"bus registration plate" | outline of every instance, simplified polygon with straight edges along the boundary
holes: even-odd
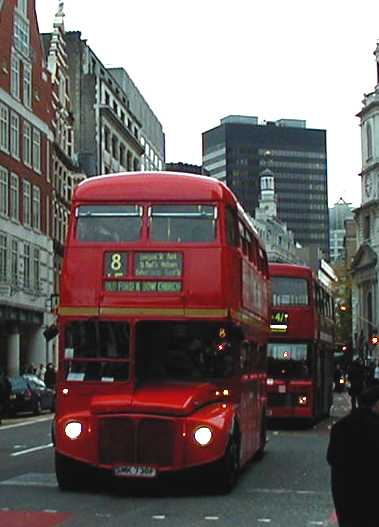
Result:
[[[148,466],[142,465],[126,465],[124,466],[118,466],[114,468],[114,472],[115,476],[122,477],[148,478],[155,478],[157,475],[157,471],[155,467]]]

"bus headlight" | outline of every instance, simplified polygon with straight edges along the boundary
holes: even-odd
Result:
[[[197,429],[194,434],[194,437],[197,443],[202,446],[206,446],[211,440],[212,436],[212,432],[210,428],[205,426],[202,426]]]
[[[73,440],[78,438],[80,435],[82,431],[82,426],[80,422],[71,422],[66,425],[64,430],[67,437]]]
[[[308,402],[307,396],[305,395],[299,395],[298,398],[298,404],[301,406],[306,406]]]

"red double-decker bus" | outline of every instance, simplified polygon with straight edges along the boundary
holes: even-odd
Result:
[[[310,267],[290,264],[269,263],[269,268],[272,281],[272,296],[273,302],[270,341],[268,347],[268,371],[267,375],[268,415],[273,418],[300,418],[311,422],[328,414],[332,403],[334,341],[335,333],[334,304],[331,285],[333,281],[322,273],[317,277]]]
[[[212,178],[187,174],[157,172],[119,174],[94,177],[79,184],[74,193],[61,280],[61,293],[58,314],[59,340],[59,363],[54,441],[57,480],[61,489],[76,489],[84,483],[89,466],[107,470],[117,478],[157,478],[160,474],[205,466],[223,491],[231,490],[240,468],[265,448],[266,352],[270,324],[271,294],[266,254],[249,219],[230,190],[222,183]]]

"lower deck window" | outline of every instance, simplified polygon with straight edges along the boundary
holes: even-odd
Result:
[[[291,343],[289,342],[275,343],[270,342],[268,346],[268,375],[275,378],[299,379],[308,378],[311,376],[311,348],[309,344],[305,343]]]
[[[103,382],[126,381],[129,377],[129,324],[124,322],[88,320],[70,322],[66,325],[64,335],[65,376],[67,380],[78,381],[99,381]]]
[[[141,380],[163,379],[172,380],[204,380],[212,378],[223,378],[233,375],[236,358],[241,340],[235,334],[234,329],[215,323],[184,323],[159,321],[161,322],[141,322],[137,324],[136,333],[136,357],[137,377]]]

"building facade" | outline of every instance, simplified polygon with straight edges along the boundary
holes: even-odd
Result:
[[[353,287],[352,286],[353,332],[357,351],[364,355],[375,355],[379,359],[379,354],[376,346],[371,347],[369,343],[370,336],[378,332],[379,327],[379,299],[378,284],[379,266],[378,262],[379,248],[379,42],[374,53],[376,59],[377,77],[377,83],[373,92],[365,94],[362,104],[362,108],[358,115],[360,119],[362,164],[361,179],[361,206],[354,211],[355,220],[357,225],[357,238],[358,250],[354,257],[352,265]]]
[[[46,68],[44,54],[39,33],[35,9],[35,0],[9,0],[0,3],[0,368],[8,370],[9,374],[16,374],[24,367],[49,360],[49,347],[42,334],[51,321],[49,305],[53,288],[53,245],[51,237],[51,213],[52,196],[50,151],[53,140],[52,123],[53,116],[51,75]]]
[[[296,244],[293,233],[287,229],[286,224],[279,220],[277,216],[277,200],[275,190],[275,180],[273,172],[266,168],[261,174],[260,183],[260,194],[259,205],[255,212],[255,216],[252,221],[265,245],[269,262],[279,262],[303,264],[305,263],[297,254]]]
[[[65,37],[63,2],[62,0],[55,16],[52,34],[42,35],[47,66],[51,76],[52,88],[52,105],[53,113],[52,120],[53,142],[51,146],[51,173],[49,177],[52,188],[52,199],[49,211],[51,218],[51,230],[50,234],[53,241],[53,292],[51,296],[51,300],[48,304],[53,313],[59,302],[59,284],[63,261],[64,245],[67,233],[72,194],[75,187],[85,176],[81,174],[77,161],[77,154],[74,150],[74,120],[70,95],[71,91],[69,79]],[[57,366],[58,360],[58,343],[56,338],[49,344],[50,350],[49,359]]]
[[[141,160],[145,150],[140,141],[141,122],[132,111],[129,99],[116,79],[101,62],[93,51],[81,37],[81,32],[65,32],[71,101],[74,118],[74,151],[78,153],[78,161],[81,171],[88,177],[103,174],[139,170],[141,166]]]
[[[222,119],[219,126],[203,133],[203,166],[211,175],[223,181],[231,188],[248,212],[253,216],[258,205],[260,173],[267,167],[275,173],[278,218],[286,224],[301,245],[320,247],[325,255],[329,255],[329,229],[327,179],[326,131],[306,128],[306,121],[286,119],[259,124],[257,117],[241,116],[229,116]],[[269,150],[270,156],[266,158]]]
[[[205,170],[203,166],[186,163],[180,162],[176,163],[166,163],[165,166],[165,170],[167,171],[178,172],[191,173],[193,174],[209,176],[210,174]]]
[[[338,262],[345,259],[345,242],[346,232],[345,221],[353,219],[353,208],[351,204],[347,203],[342,198],[332,207],[329,210],[330,238],[330,262]]]
[[[117,81],[126,95],[130,104],[130,108],[141,124],[140,135],[140,141],[144,149],[141,159],[141,170],[161,171],[164,167],[165,161],[165,138],[162,125],[126,71],[122,68],[108,68],[108,70]]]

